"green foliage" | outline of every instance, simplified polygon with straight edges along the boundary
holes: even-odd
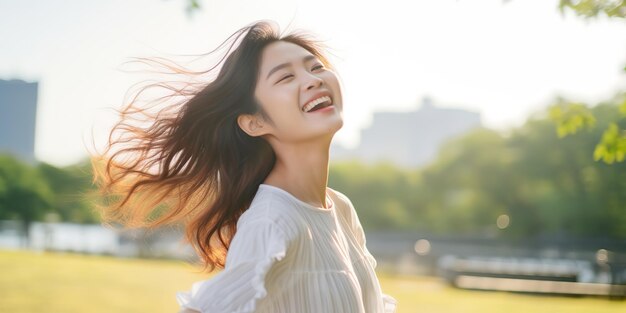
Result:
[[[563,99],[559,99],[556,104],[549,109],[549,117],[555,122],[557,129],[557,135],[561,138],[571,134],[574,134],[583,128],[590,129],[595,125],[595,118],[585,104],[573,102],[567,102]]]
[[[556,125],[559,136],[562,137],[576,133],[581,128],[585,126],[589,128],[593,127],[595,120],[585,105],[578,103],[557,103],[550,110],[550,115]],[[609,18],[626,18],[626,1],[616,0],[560,0],[559,7],[562,13],[566,8],[572,10],[577,14],[586,18],[597,17],[600,13],[604,13]],[[624,161],[626,153],[626,133],[620,130],[619,123],[611,123],[605,130],[593,153],[593,158],[597,161],[601,160],[607,164],[611,164]],[[622,116],[626,115],[626,93],[622,93],[615,101],[619,104],[619,108]]]
[[[359,218],[366,221],[369,227],[375,229],[402,228],[408,227],[411,220],[406,205],[411,195],[412,190],[411,175],[388,163],[382,163],[372,166],[356,162],[334,163],[330,168],[329,183],[330,187],[339,186],[338,190],[347,194],[353,202],[354,206],[359,208]],[[353,198],[349,195],[358,195]]]
[[[89,196],[91,176],[91,169],[89,164],[85,162],[64,168],[58,168],[45,163],[34,165],[25,164],[10,155],[0,155],[0,219],[11,219],[23,221],[27,223],[46,220],[53,216],[62,221],[82,223],[93,223],[98,222],[98,216],[92,209],[93,198]]]
[[[197,11],[201,10],[202,6],[201,8],[200,1],[198,0],[187,0],[187,5],[186,10],[187,14],[191,14]]]
[[[592,160],[591,152],[603,134],[602,130],[612,123],[618,123],[620,107],[613,103],[604,103],[588,110],[598,126],[561,139],[554,130],[554,124],[550,117],[538,117],[528,120],[526,124],[506,135],[489,129],[478,129],[461,137],[450,140],[441,147],[438,157],[432,164],[420,169],[406,169],[387,164],[367,165],[353,161],[331,164],[329,185],[345,194],[352,200],[366,230],[406,230],[442,234],[480,234],[489,236],[518,237],[538,235],[584,236],[626,238],[626,212],[623,207],[626,199],[626,163],[609,165]],[[496,221],[500,215],[507,215],[511,223],[503,229],[497,228]]]
[[[601,159],[608,164],[614,163],[615,161],[620,162],[624,161],[626,154],[626,131],[620,131],[619,126],[615,123],[611,123],[607,129],[604,132],[601,140],[594,151],[594,158],[596,161]]]
[[[554,122],[558,136],[561,138],[575,134],[580,130],[584,128],[590,130],[594,128],[596,124],[596,118],[592,112],[585,104],[574,102],[569,102],[559,98],[549,109],[549,117]],[[593,150],[593,159],[597,161],[601,160],[607,164],[624,161],[626,154],[626,132],[621,130],[617,120],[607,125],[600,139]],[[618,112],[614,113],[618,119],[626,116],[626,93],[622,93],[607,102],[618,108]]]
[[[560,0],[559,7],[562,13],[566,8],[572,10],[578,14],[587,18],[595,17],[602,13],[606,14],[609,17],[622,18],[626,17],[626,1],[614,0]]]
[[[27,224],[36,220],[42,219],[46,213],[51,211],[53,195],[48,185],[38,171],[29,165],[22,162],[10,155],[0,155],[0,219],[12,219],[24,221]]]
[[[36,167],[40,171],[52,190],[54,195],[54,207],[61,220],[66,221],[80,223],[94,223],[99,221],[97,213],[92,208],[95,199],[89,194],[92,189],[91,182],[91,165],[87,160],[83,162],[63,168],[58,168],[46,163],[41,163]]]

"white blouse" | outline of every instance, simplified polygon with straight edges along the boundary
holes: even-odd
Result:
[[[194,283],[190,291],[177,292],[177,300],[182,312],[198,312],[242,313],[247,312],[270,313],[395,313],[397,303],[396,299],[382,293],[375,271],[376,261],[366,248],[366,239],[354,207],[349,199],[339,192],[327,187],[327,200],[330,204],[328,208],[316,207],[300,200],[283,189],[265,184],[261,184],[249,208],[240,217],[237,223],[237,229],[228,251],[224,270],[209,279]]]

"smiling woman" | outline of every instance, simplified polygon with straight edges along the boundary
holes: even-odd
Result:
[[[267,135],[266,139],[274,149],[284,149],[287,143],[295,141],[330,142],[335,132],[340,129],[343,124],[341,113],[341,92],[337,76],[332,70],[326,69],[321,60],[306,49],[297,44],[286,41],[277,41],[267,45],[261,54],[259,77],[266,77],[257,81],[254,94],[261,107],[271,118],[272,123],[263,128],[252,130],[248,126],[251,122],[248,115],[243,116],[242,128],[251,136]],[[326,106],[328,110],[314,110]],[[259,125],[264,125],[263,120],[258,120]],[[318,136],[326,139],[321,139],[315,140]]]
[[[120,112],[120,122],[113,128],[107,149],[93,159],[95,178],[103,193],[115,200],[102,208],[106,222],[119,222],[130,227],[144,226],[153,227],[179,222],[184,223],[188,240],[196,249],[207,269],[224,268],[213,278],[195,283],[189,291],[176,294],[182,312],[339,312],[346,313],[395,312],[396,300],[382,293],[375,271],[376,259],[367,251],[365,236],[354,207],[349,199],[340,192],[327,187],[330,141],[343,124],[341,87],[337,75],[323,53],[320,45],[303,34],[280,35],[270,22],[258,22],[241,29],[231,36],[228,52],[215,79],[194,90],[160,85],[172,91],[172,97],[182,96],[186,99],[153,115],[133,101]],[[148,116],[149,127],[135,121],[145,121]]]

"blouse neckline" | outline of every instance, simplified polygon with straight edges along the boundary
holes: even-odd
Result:
[[[299,204],[307,208],[315,211],[326,212],[332,212],[334,209],[334,202],[329,194],[330,192],[328,186],[326,189],[326,196],[328,208],[319,207],[315,206],[303,201],[296,197],[292,194],[285,190],[279,187],[267,184],[261,183],[258,187],[274,190],[287,196]]]

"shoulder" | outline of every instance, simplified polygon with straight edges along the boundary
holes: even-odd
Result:
[[[241,215],[237,223],[237,229],[241,228],[251,224],[259,224],[272,225],[278,228],[287,235],[294,233],[293,226],[297,224],[293,222],[298,219],[297,210],[294,210],[294,206],[290,199],[280,193],[274,192],[267,188],[259,188],[250,205]]]
[[[335,202],[338,215],[341,216],[349,228],[353,233],[360,245],[362,245],[365,243],[365,239],[363,229],[361,224],[356,210],[350,199],[344,194],[336,190],[328,188],[331,190],[333,200],[337,202]]]
[[[327,187],[327,188],[330,192],[331,197],[334,196],[333,199],[334,201],[335,199],[339,200],[340,204],[350,206],[352,206],[352,204],[349,198],[343,193],[330,187]]]
[[[356,217],[356,211],[351,201],[348,196],[341,192],[332,188],[328,187],[329,194],[334,202],[337,212],[341,215],[348,221],[352,222]]]

